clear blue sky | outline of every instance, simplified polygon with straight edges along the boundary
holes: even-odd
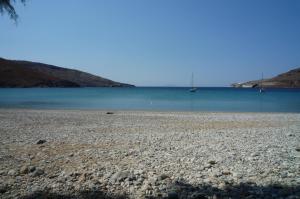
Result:
[[[78,69],[118,81],[134,84],[140,86],[190,86],[191,72],[195,77],[195,84],[199,86],[227,86],[231,83],[257,79],[264,73],[265,77],[270,77],[300,65],[300,0],[169,0],[74,0],[70,1],[54,0],[29,0],[25,7],[17,2],[16,9],[20,18],[17,26],[5,15],[0,17],[0,57],[36,61]]]

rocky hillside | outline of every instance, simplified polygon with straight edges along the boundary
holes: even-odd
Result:
[[[117,82],[94,75],[84,72],[76,70],[64,68],[46,64],[26,61],[21,61],[9,60],[0,58],[0,87],[130,87],[134,85],[131,85]]]
[[[252,88],[261,86],[269,88],[300,88],[300,68],[296,68],[298,69],[291,70],[285,73],[279,75],[275,77],[268,79],[251,81],[243,83],[235,83],[231,85],[234,87],[252,87]]]

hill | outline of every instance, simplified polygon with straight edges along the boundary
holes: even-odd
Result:
[[[77,70],[70,69],[41,63],[26,61],[7,60],[7,59],[0,58],[0,87],[132,87],[133,85],[121,83],[117,82],[94,75],[84,72]]]
[[[231,85],[234,87],[251,87],[253,88],[263,86],[261,87],[272,88],[300,88],[300,68],[296,68],[298,69],[291,70],[285,73],[283,73],[275,77],[267,79],[262,80],[258,80],[250,81],[243,83],[235,83]]]

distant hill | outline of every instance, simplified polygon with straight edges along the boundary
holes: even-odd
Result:
[[[283,73],[275,77],[267,79],[261,80],[256,80],[243,83],[235,83],[231,85],[234,87],[253,87],[253,88],[262,86],[266,88],[300,88],[300,68],[296,68],[298,69],[291,70],[285,73]]]
[[[121,83],[110,80],[84,72],[77,70],[69,69],[51,65],[40,63],[25,61],[8,60],[6,59],[0,58],[0,87],[132,87],[133,85]]]

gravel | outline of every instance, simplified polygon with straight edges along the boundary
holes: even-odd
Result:
[[[169,112],[115,111],[109,115],[107,111],[33,110],[0,109],[0,198],[60,198],[245,198],[300,198],[300,114],[278,113],[215,113],[193,112]]]

